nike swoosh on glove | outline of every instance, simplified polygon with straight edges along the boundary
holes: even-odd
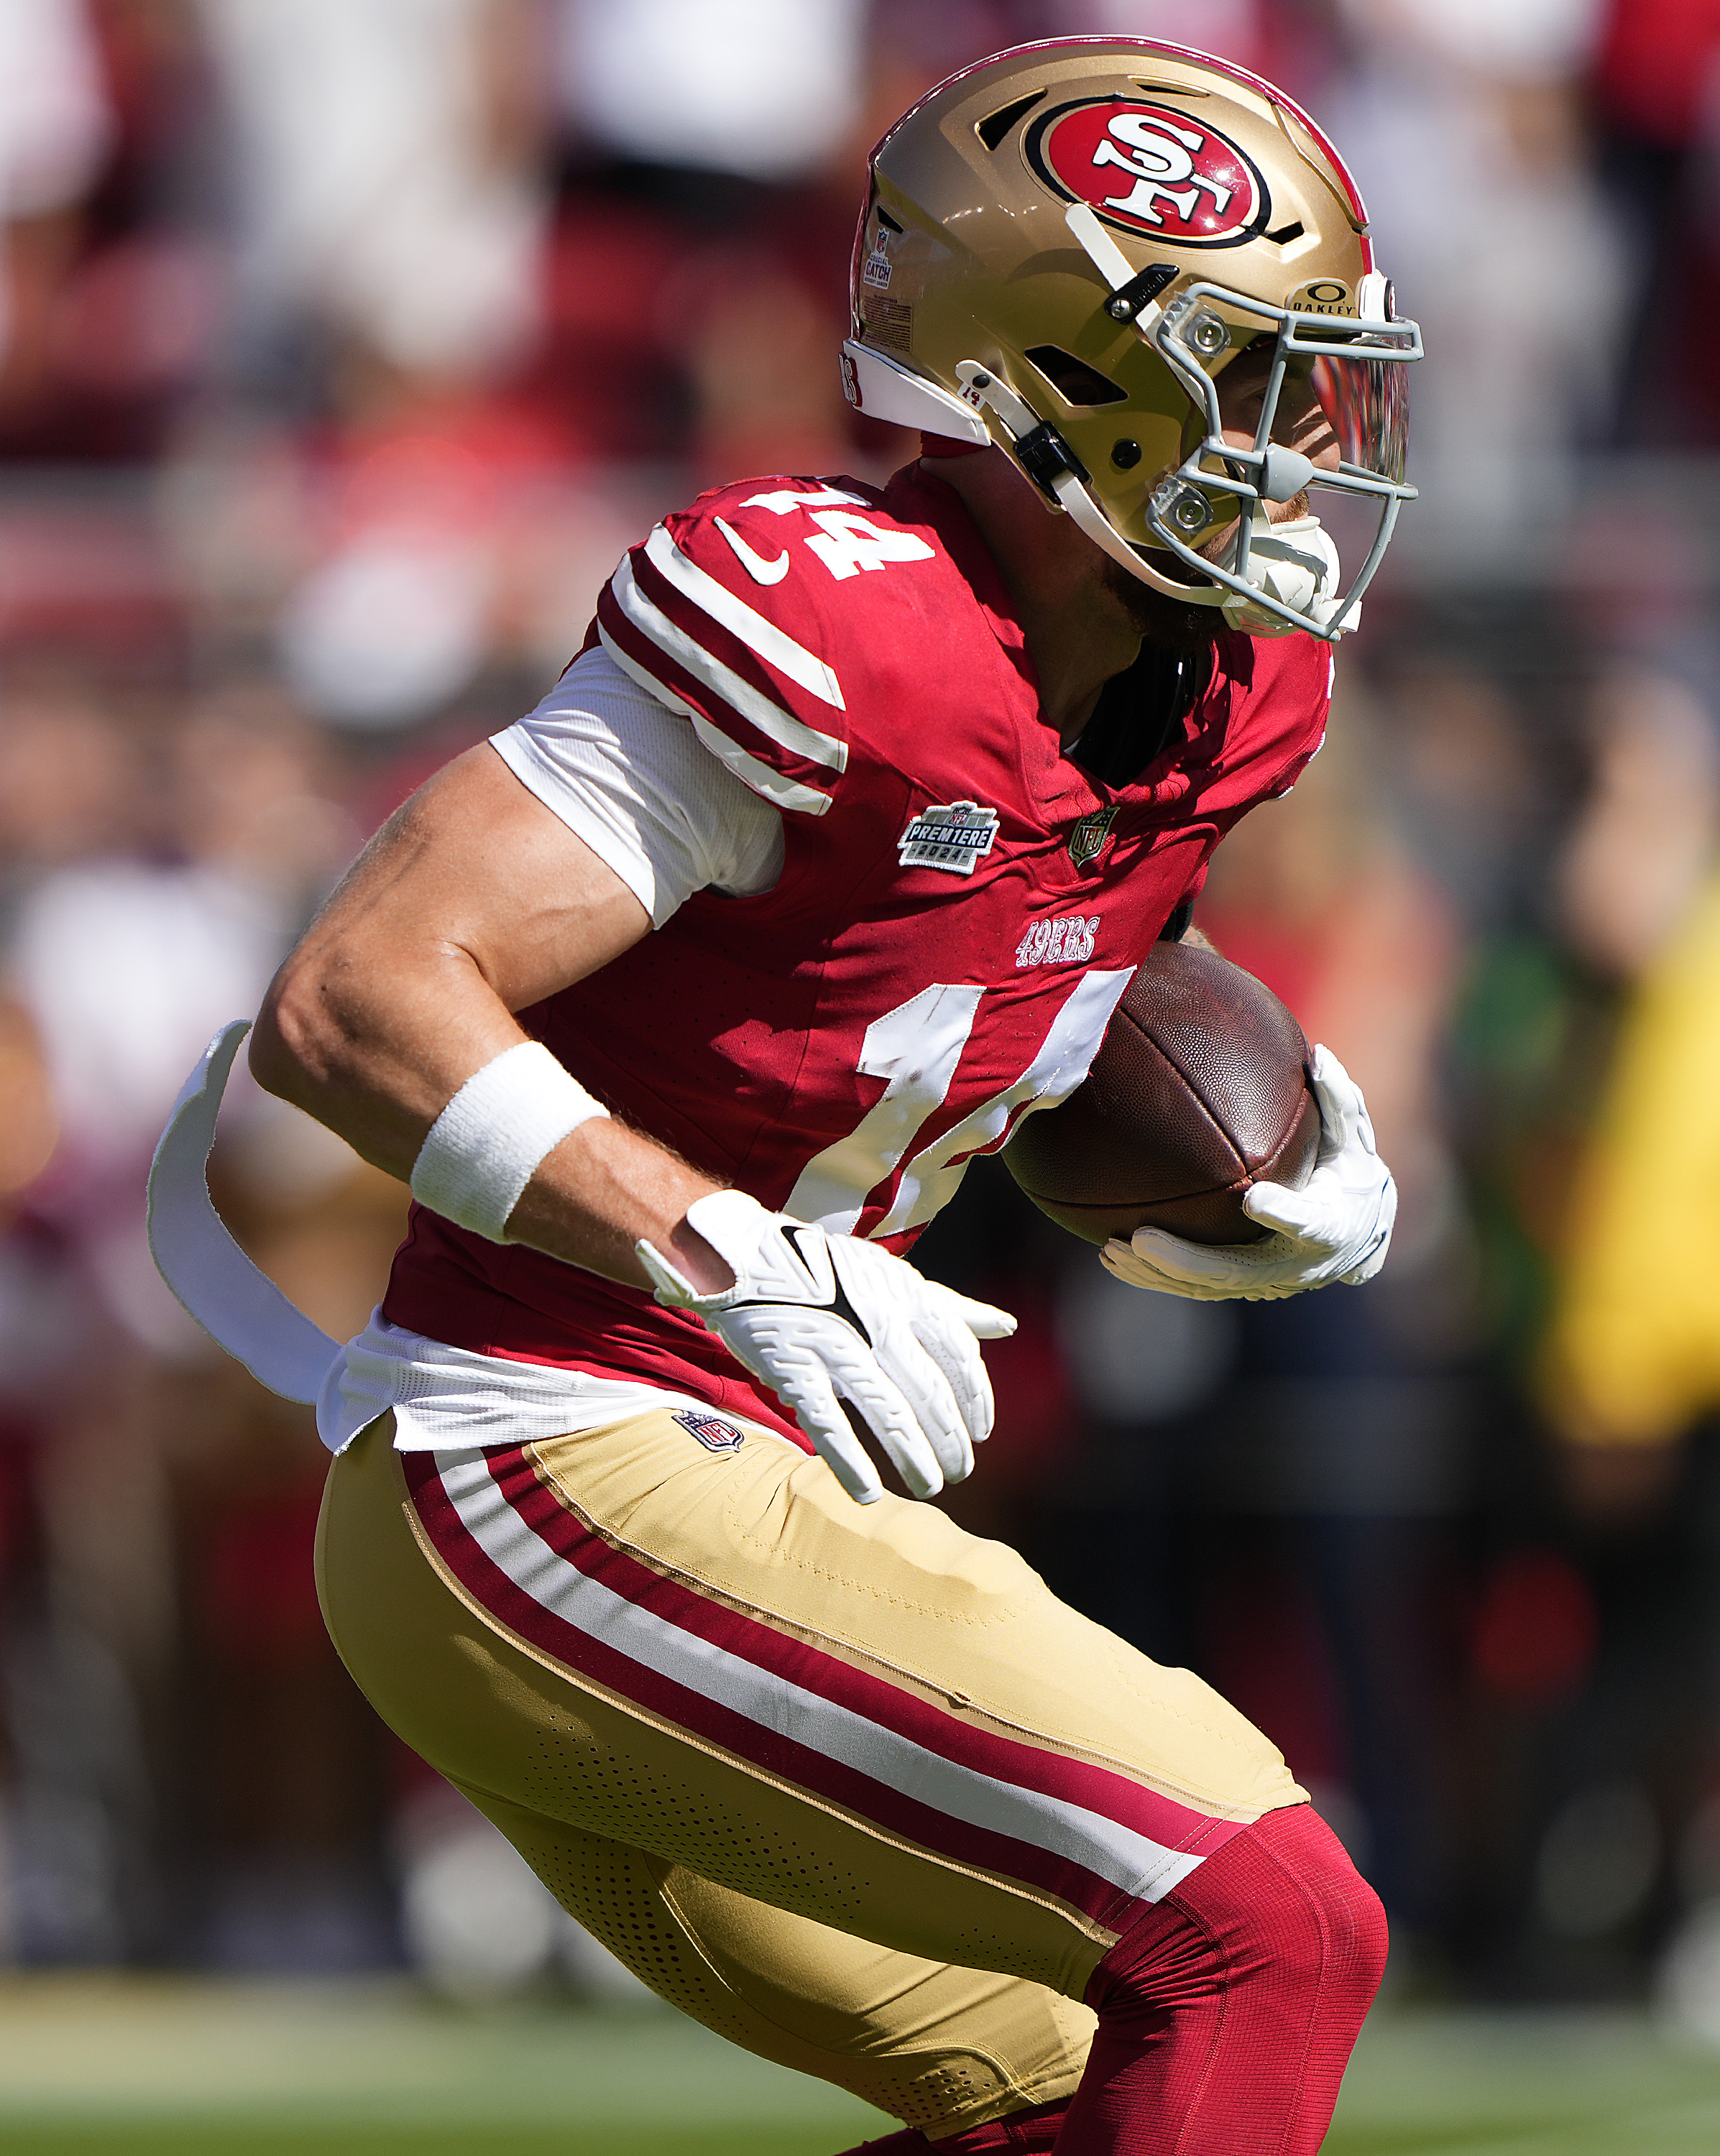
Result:
[[[1014,1317],[924,1278],[911,1265],[876,1245],[773,1213],[744,1193],[727,1189],[694,1201],[685,1218],[729,1265],[736,1279],[729,1290],[702,1295],[646,1240],[634,1245],[661,1305],[695,1313],[743,1365],[778,1394],[851,1497],[865,1505],[883,1495],[883,1484],[842,1404],[850,1403],[916,1498],[929,1496],[972,1472],[974,1444],[989,1435],[994,1413],[992,1389],[977,1342],[1014,1333]]]
[[[1310,1075],[1322,1125],[1316,1168],[1302,1190],[1265,1182],[1249,1188],[1242,1203],[1248,1215],[1275,1232],[1255,1244],[1203,1246],[1150,1225],[1137,1229],[1127,1243],[1113,1238],[1099,1254],[1112,1275],[1133,1286],[1197,1299],[1274,1300],[1338,1281],[1354,1286],[1373,1278],[1385,1260],[1396,1211],[1398,1194],[1391,1173],[1378,1155],[1372,1125],[1360,1091],[1335,1055],[1322,1046],[1314,1050]]]

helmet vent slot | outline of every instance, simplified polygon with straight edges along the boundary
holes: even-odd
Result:
[[[1303,223],[1298,219],[1268,231],[1264,235],[1270,243],[1281,246],[1302,236],[1305,229]]]
[[[1024,356],[1050,382],[1068,405],[1080,407],[1094,407],[1126,401],[1127,393],[1074,354],[1054,345],[1040,345],[1028,349]]]
[[[880,204],[876,208],[877,223],[880,226],[893,234],[900,234],[904,229],[903,225]]]
[[[1046,93],[1042,88],[1014,101],[976,124],[976,132],[987,149],[994,153],[1015,123],[1042,101]]]

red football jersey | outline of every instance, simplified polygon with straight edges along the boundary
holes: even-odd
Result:
[[[783,477],[722,488],[663,521],[623,562],[601,598],[594,629],[620,665],[689,722],[725,765],[783,812],[787,855],[779,881],[760,896],[696,893],[663,927],[600,972],[521,1014],[521,1023],[620,1117],[773,1208],[905,1249],[956,1189],[972,1157],[1001,1147],[1021,1115],[1062,1100],[1083,1078],[1135,965],[1199,880],[1217,840],[1250,807],[1286,789],[1320,744],[1330,690],[1328,651],[1310,638],[1220,637],[1211,679],[1173,741],[1127,785],[1103,785],[1062,754],[1000,575],[954,491],[913,465],[886,488]],[[455,1346],[664,1384],[791,1430],[784,1414],[695,1319],[522,1245],[495,1245],[417,1207],[383,1306],[391,1322]]]

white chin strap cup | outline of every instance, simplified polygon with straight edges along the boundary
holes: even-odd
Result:
[[[1266,596],[1311,617],[1329,629],[1338,607],[1336,594],[1341,572],[1337,549],[1329,534],[1313,515],[1273,524],[1257,504],[1250,523],[1249,560],[1241,572],[1245,582]],[[1294,625],[1262,608],[1251,608],[1246,601],[1227,593],[1226,617],[1253,635],[1276,636],[1292,632]],[[1225,557],[1225,566],[1235,572],[1241,538],[1241,526]],[[1360,613],[1358,601],[1344,609],[1344,630],[1354,629]]]

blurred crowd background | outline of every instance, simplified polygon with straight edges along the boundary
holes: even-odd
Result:
[[[1351,156],[1404,307],[1425,325],[1411,473],[1422,490],[1342,660],[1331,745],[1291,798],[1252,818],[1219,856],[1201,921],[1360,1077],[1404,1192],[1397,1247],[1378,1283],[1272,1306],[1188,1305],[1122,1289],[982,1163],[924,1261],[1019,1311],[1022,1331],[995,1352],[1002,1420],[957,1513],[1021,1545],[1063,1594],[1156,1656],[1199,1667],[1276,1738],[1389,1905],[1404,1991],[1467,1999],[1657,1999],[1720,2044],[1720,1306],[1713,1250],[1720,1188],[1720,5],[1714,0],[0,0],[0,1962],[310,1971],[413,1966],[449,1989],[625,1991],[485,1825],[375,1723],[326,1644],[310,1574],[322,1460],[309,1422],[217,1355],[155,1280],[140,1214],[147,1156],[181,1081],[218,1024],[254,1009],[282,951],[367,832],[439,761],[530,708],[579,644],[600,583],[654,515],[706,484],[751,472],[887,474],[916,444],[847,411],[834,360],[865,148],[922,88],[988,49],[1033,37],[1112,29],[1194,43],[1282,81]],[[301,1117],[241,1090],[217,1156],[218,1195],[237,1234],[326,1330],[355,1331],[381,1289],[405,1195]]]

